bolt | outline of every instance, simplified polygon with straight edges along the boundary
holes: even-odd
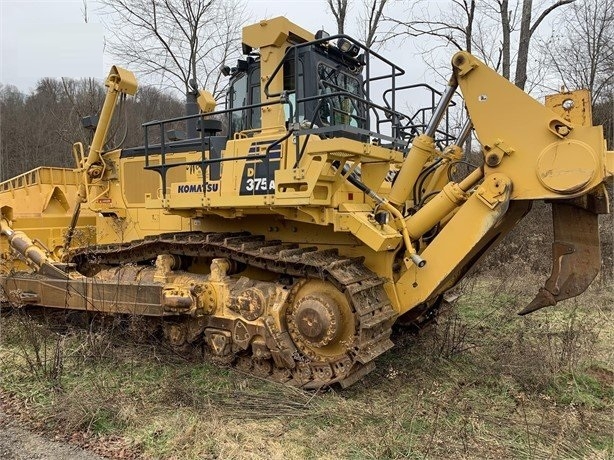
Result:
[[[563,125],[557,125],[556,127],[556,131],[559,135],[563,136],[567,136],[568,135],[570,131],[568,127]]]
[[[499,156],[495,154],[491,154],[486,158],[486,162],[488,166],[493,167],[497,166],[500,162]]]
[[[456,57],[454,64],[458,67],[458,66],[462,66],[465,62],[465,60],[464,56],[460,55]]]

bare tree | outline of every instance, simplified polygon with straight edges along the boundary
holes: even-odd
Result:
[[[587,89],[591,92],[593,107],[593,120],[595,124],[603,125],[610,149],[614,141],[614,0],[586,0],[573,5],[565,15],[559,14],[555,21],[552,35],[542,43],[541,49],[545,59],[545,66],[554,73],[557,82],[562,82],[567,89]]]
[[[554,24],[553,34],[542,46],[542,50],[546,57],[546,63],[554,72],[567,88],[573,89],[585,88],[591,91],[593,102],[597,102],[603,97],[607,98],[614,90],[614,0],[585,0],[584,2],[573,5],[568,13],[557,18]]]
[[[79,111],[87,113],[86,105],[89,101],[88,87],[73,80],[60,80],[49,78],[39,80],[35,89],[27,95],[18,92],[9,86],[0,91],[0,109],[3,115],[3,122],[0,126],[0,153],[2,157],[2,175],[5,179],[40,165],[42,157],[46,165],[61,166],[72,166],[70,148],[73,142],[83,140],[84,132],[77,114]],[[96,87],[93,93],[102,95],[101,85],[94,83]],[[78,110],[74,110],[77,103]]]
[[[439,3],[437,9],[433,8],[433,3],[425,0],[417,0],[410,10],[411,19],[386,17],[386,21],[395,24],[395,34],[407,37],[428,37],[436,40],[436,44],[431,46],[431,50],[442,46],[460,50],[466,50],[476,54],[490,65],[500,70],[506,78],[511,78],[512,56],[516,50],[515,75],[514,82],[523,89],[526,85],[529,50],[532,37],[547,16],[561,6],[574,2],[576,0],[558,0],[545,6],[548,2],[543,0],[538,3],[539,12],[536,21],[532,21],[534,9],[533,0],[482,0],[449,0],[443,4]],[[519,35],[515,45],[513,37],[519,29]]]
[[[366,46],[370,48],[375,46],[382,41],[378,39],[378,30],[380,27],[382,21],[384,10],[389,0],[363,0],[363,7],[358,14],[359,23],[362,24],[361,28],[362,38]]]
[[[24,108],[26,96],[18,90],[18,88],[12,85],[4,85],[0,83],[0,113],[2,113],[2,123],[0,123],[0,180],[5,180],[12,176],[14,159],[25,156],[28,152],[23,150],[23,144],[28,138],[28,128],[25,118]]]
[[[496,0],[496,4],[498,8],[497,14],[498,13],[501,23],[501,73],[505,78],[510,79],[511,73],[511,34],[513,30],[514,21],[514,17],[513,13],[510,9],[509,0]]]
[[[327,4],[331,12],[335,18],[337,25],[337,33],[341,34],[345,34],[345,26],[347,15],[348,0],[327,0]]]
[[[81,12],[85,23],[88,23],[89,18],[88,15],[88,7],[87,0],[82,0],[82,3]]]
[[[352,10],[347,8],[353,5],[350,0],[326,0],[328,8],[335,18],[337,26],[337,33],[342,34],[346,33],[355,34],[369,48],[376,47],[384,41],[384,37],[380,37],[385,8],[390,2],[390,0],[361,0],[360,4],[355,10],[353,15],[347,14]],[[348,21],[355,20],[356,27],[351,28],[347,26]],[[386,35],[387,31],[382,34]]]
[[[0,180],[4,180],[41,165],[41,158],[44,165],[74,167],[74,161],[70,153],[72,144],[77,141],[87,143],[92,133],[84,129],[81,123],[81,116],[96,114],[101,108],[105,95],[105,89],[101,82],[91,78],[78,80],[66,78],[61,79],[45,78],[39,81],[35,89],[28,94],[21,93],[16,87],[0,84],[0,112],[3,118],[0,124]],[[141,123],[155,118],[162,119],[182,115],[183,103],[171,95],[163,94],[158,88],[143,86],[135,98],[128,99],[113,124],[110,133],[109,147],[118,146],[122,140],[129,146],[139,145],[142,141]]]
[[[385,20],[394,24],[397,36],[419,37],[424,36],[432,37],[442,42],[446,46],[451,46],[458,50],[466,50],[471,52],[476,5],[476,0],[451,0],[449,5],[433,7],[432,3],[424,0],[416,1],[410,10],[411,16],[415,18],[410,20],[387,16]]]
[[[234,56],[239,51],[241,27],[245,21],[243,0],[101,0],[109,19],[107,26],[110,32],[109,47],[112,54],[130,67],[147,75],[156,75],[161,85],[174,87],[185,93],[192,91],[191,80],[198,81],[217,97],[221,96],[223,88],[219,74],[219,65]]]
[[[544,19],[558,7],[575,2],[577,0],[559,0],[545,8],[537,15],[537,19],[532,23],[533,0],[523,0],[520,33],[518,48],[518,54],[516,62],[516,69],[514,82],[519,88],[524,89],[527,81],[527,74],[528,58],[531,39],[537,29]]]

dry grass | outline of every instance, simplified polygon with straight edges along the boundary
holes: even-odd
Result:
[[[36,409],[36,416],[51,428],[67,434],[82,430],[96,436],[118,436],[143,458],[280,458],[356,459],[413,458],[608,458],[614,454],[611,435],[612,385],[612,293],[595,288],[564,305],[521,318],[514,313],[531,297],[518,286],[518,280],[472,279],[461,285],[455,305],[445,310],[437,323],[417,336],[396,332],[397,347],[378,360],[378,369],[349,390],[310,393],[251,378],[237,372],[204,363],[186,362],[157,344],[141,345],[126,341],[112,324],[98,330],[69,327],[59,331],[21,313],[2,317],[2,344],[0,351],[3,390],[17,394]],[[35,347],[29,337],[33,330],[43,334],[35,343],[46,343],[49,370],[61,354],[61,374],[31,370]]]
[[[66,317],[51,321],[23,311],[2,314],[0,325],[0,389],[16,396],[31,408],[30,415],[56,433],[86,432],[95,439],[122,438],[122,443],[143,458],[178,459],[220,458],[225,459],[402,459],[482,459],[486,458],[551,459],[604,459],[614,457],[611,414],[614,407],[613,316],[614,297],[607,271],[582,296],[522,318],[515,314],[528,302],[546,276],[532,274],[550,269],[539,257],[515,257],[521,245],[525,254],[543,254],[547,237],[512,238],[497,256],[506,263],[497,265],[489,258],[478,273],[456,287],[454,304],[444,310],[436,323],[418,335],[395,331],[395,348],[377,360],[378,369],[350,389],[310,393],[251,378],[232,370],[196,361],[184,361],[155,341],[140,343],[126,340],[119,325],[111,321],[96,327],[62,326]]]

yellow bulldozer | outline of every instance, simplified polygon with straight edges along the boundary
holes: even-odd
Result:
[[[0,184],[1,274],[2,300],[16,307],[29,305],[149,319],[142,326],[159,332],[176,348],[204,343],[207,354],[257,375],[305,388],[354,383],[374,368],[375,359],[393,346],[390,330],[396,321],[420,326],[436,315],[443,293],[457,284],[470,268],[526,215],[535,199],[552,203],[554,225],[553,268],[549,279],[521,315],[581,294],[598,273],[601,259],[597,215],[610,211],[605,182],[614,172],[614,152],[607,150],[601,126],[592,126],[590,96],[582,91],[550,96],[543,106],[467,52],[457,52],[451,60],[451,76],[444,92],[422,85],[438,102],[411,115],[400,111],[401,92],[417,85],[401,86],[402,68],[348,36],[308,32],[280,16],[244,27],[242,60],[222,71],[230,78],[225,107],[221,110],[207,91],[197,93],[198,113],[144,124],[143,146],[104,151],[115,106],[138,89],[133,73],[114,66],[106,80],[107,94],[90,147],[74,144],[75,169],[40,167]],[[474,131],[483,161],[460,179],[454,180],[467,139]],[[449,130],[448,113],[456,92],[462,93],[468,120],[455,136]],[[193,127],[186,136],[172,128],[182,122]]]

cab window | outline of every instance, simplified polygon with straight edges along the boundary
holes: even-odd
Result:
[[[319,117],[322,123],[326,125],[347,125],[358,127],[363,125],[364,115],[364,110],[358,100],[348,96],[347,94],[334,95],[322,99],[319,111]],[[333,67],[324,63],[318,63],[318,70],[319,84],[318,93],[324,95],[337,93],[349,93],[360,97],[360,83],[358,79],[342,71],[337,67]]]
[[[259,65],[254,65],[249,72],[249,105],[258,104],[261,102],[260,85],[260,69]],[[249,129],[254,129],[261,128],[261,107],[250,109],[249,118]]]
[[[237,108],[247,105],[247,81],[248,79],[247,74],[243,73],[236,76],[231,83],[230,90],[230,108]],[[242,110],[236,110],[231,113],[230,120],[230,133],[231,137],[235,133],[246,129],[246,118],[244,115]]]
[[[251,61],[247,69],[234,75],[231,81],[228,94],[229,109],[237,109],[250,105],[258,104],[261,102],[260,89],[260,64],[256,61]],[[260,107],[247,110],[236,110],[231,113],[229,117],[229,122],[230,126],[229,135],[231,138],[237,132],[253,130],[261,127],[261,109]]]
[[[296,103],[297,93],[299,98],[303,97],[303,90],[304,78],[303,63],[301,58],[295,60],[294,56],[288,56],[284,62],[283,67],[283,84],[284,90],[288,92],[288,96],[295,116],[298,109],[299,121],[302,121],[305,117],[305,112],[304,103],[298,108]],[[290,116],[290,110],[287,104],[284,107],[286,120],[289,120]],[[295,86],[296,82],[296,62],[298,62],[299,73],[298,74],[298,90]]]

